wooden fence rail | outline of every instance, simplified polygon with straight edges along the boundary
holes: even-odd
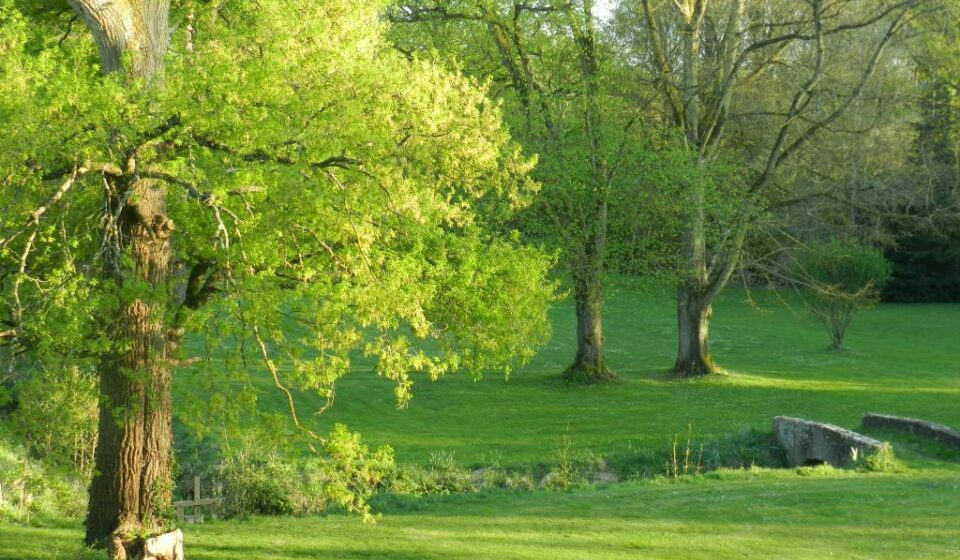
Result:
[[[201,498],[201,482],[200,477],[194,477],[193,482],[193,500],[182,500],[174,502],[174,506],[178,520],[193,523],[201,523],[204,519],[204,515],[200,508],[208,508],[212,513],[216,513],[222,504],[223,499],[221,497]],[[189,508],[190,513],[186,513]]]

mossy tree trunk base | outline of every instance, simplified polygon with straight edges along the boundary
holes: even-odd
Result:
[[[702,359],[686,362],[682,364],[675,364],[671,371],[675,377],[683,379],[709,376],[722,373],[722,371],[708,356]]]
[[[696,290],[682,285],[678,291],[678,323],[679,345],[677,358],[672,371],[677,378],[688,378],[699,377],[721,373],[720,369],[715,364],[710,353],[708,334],[710,317],[712,313],[711,302],[706,298],[699,296]]]
[[[617,378],[610,370],[605,367],[601,369],[571,365],[562,373],[561,380],[566,383],[573,385],[587,385],[615,381]]]
[[[564,382],[575,384],[589,384],[607,382],[615,379],[614,375],[607,367],[605,362],[604,343],[602,324],[602,296],[598,285],[585,285],[577,287],[575,301],[577,320],[577,353],[573,363],[564,372],[561,377]]]

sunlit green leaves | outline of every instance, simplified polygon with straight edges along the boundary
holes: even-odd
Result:
[[[187,384],[180,418],[201,432],[211,424],[249,419],[267,378],[265,361],[277,367],[277,385],[333,397],[335,380],[349,372],[359,351],[378,358],[377,372],[395,381],[400,404],[409,400],[413,371],[435,378],[451,370],[506,371],[544,341],[548,327],[545,310],[554,288],[546,279],[548,258],[484,228],[493,213],[505,217],[528,201],[537,187],[528,177],[534,160],[522,156],[501,122],[500,110],[474,81],[448,72],[431,59],[407,60],[384,40],[383,2],[339,0],[252,4],[238,1],[181,3],[173,18],[177,25],[165,70],[149,88],[100,75],[89,36],[75,32],[62,41],[30,42],[47,29],[20,16],[6,0],[0,25],[0,175],[1,239],[15,232],[73,170],[108,165],[126,175],[148,177],[166,184],[177,270],[171,282],[153,290],[128,278],[119,284],[105,274],[104,223],[106,182],[98,171],[87,172],[38,223],[38,241],[28,252],[27,282],[21,282],[24,333],[32,332],[45,350],[62,353],[73,347],[92,357],[110,349],[109,317],[118,300],[135,296],[163,302],[168,324],[183,320],[186,333],[173,376],[178,386]],[[186,306],[186,283],[195,270],[214,295],[197,311]],[[3,251],[3,270],[15,268],[27,245],[18,237]],[[4,277],[4,316],[10,313],[12,276]],[[181,24],[193,13],[192,50]],[[252,336],[255,326],[262,333],[266,356],[260,354]]]

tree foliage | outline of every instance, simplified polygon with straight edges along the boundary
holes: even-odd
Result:
[[[58,34],[58,13],[21,13],[11,0],[0,3],[0,261],[2,335],[13,378],[29,363],[46,368],[67,363],[87,371],[98,371],[105,358],[132,350],[111,318],[128,302],[146,302],[169,342],[175,383],[190,386],[180,416],[197,427],[250,414],[263,375],[289,402],[297,432],[314,437],[308,423],[298,420],[293,392],[314,391],[333,400],[335,381],[348,372],[358,352],[375,358],[377,373],[394,381],[399,405],[409,402],[413,371],[435,378],[454,370],[508,372],[515,361],[527,359],[548,334],[546,307],[552,296],[547,257],[489,228],[527,203],[538,186],[527,177],[535,161],[522,156],[501,122],[501,113],[474,81],[446,71],[429,59],[406,60],[384,40],[383,4],[373,0],[252,4],[240,1],[179,3],[171,14],[175,35],[163,69],[147,81],[116,73],[102,77],[93,40],[76,29]],[[133,274],[134,250],[117,223],[137,210],[146,192],[163,193],[164,222],[144,225],[169,238],[173,253],[172,274],[158,283]],[[127,184],[151,184],[150,190],[122,188]],[[132,381],[144,372],[126,371]]]
[[[528,239],[559,251],[558,268],[566,273],[576,307],[578,351],[564,378],[573,382],[596,382],[611,378],[604,357],[602,320],[603,278],[609,271],[638,272],[672,270],[671,245],[677,229],[675,191],[664,192],[657,175],[692,172],[671,134],[648,120],[644,103],[638,103],[626,81],[625,61],[607,26],[598,18],[595,3],[588,0],[555,3],[506,0],[398,0],[390,16],[401,24],[391,33],[400,50],[412,54],[435,53],[450,65],[492,83],[490,93],[503,103],[507,121],[528,153],[537,153],[539,163],[533,174],[543,187],[535,201],[515,222]]]
[[[940,11],[924,14],[918,24],[921,39],[911,48],[910,59],[915,67],[919,92],[914,107],[916,113],[909,171],[902,179],[901,189],[904,194],[898,202],[898,215],[888,224],[894,241],[886,252],[894,265],[893,277],[885,289],[885,298],[897,301],[960,301],[960,175],[960,73],[957,69],[960,57],[957,29],[960,24],[960,8],[950,3]]]

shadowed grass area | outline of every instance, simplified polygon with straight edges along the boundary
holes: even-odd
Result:
[[[258,518],[188,527],[186,544],[190,559],[204,560],[246,558],[390,558],[395,559],[542,558],[561,559],[594,558],[732,559],[747,558],[812,559],[830,558],[871,559],[919,558],[942,559],[960,555],[960,478],[955,470],[929,469],[920,473],[888,475],[860,474],[824,469],[800,471],[722,471],[680,481],[654,480],[557,493],[488,493],[421,500],[409,511],[392,511],[377,525],[364,525],[355,519],[336,515],[323,518]],[[0,526],[0,558],[77,558],[80,526],[28,528]]]

